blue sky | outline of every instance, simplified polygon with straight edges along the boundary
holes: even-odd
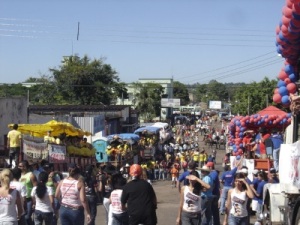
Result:
[[[54,0],[50,1],[32,0],[23,1],[0,0],[0,83],[16,83],[23,82],[30,77],[39,77],[43,74],[49,74],[49,68],[58,68],[63,56],[76,54],[82,57],[86,55],[92,59],[102,58],[116,70],[121,81],[127,83],[136,81],[140,78],[172,78],[185,84],[206,83],[213,79],[223,83],[260,81],[265,77],[275,79],[283,66],[284,60],[277,55],[275,44],[275,29],[282,17],[282,8],[285,4],[285,0],[167,0],[92,0],[88,1],[70,0]],[[78,21],[79,23],[79,39],[77,40]]]

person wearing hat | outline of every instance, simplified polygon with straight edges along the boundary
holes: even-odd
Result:
[[[142,167],[138,164],[133,164],[130,168],[130,175],[133,179],[123,187],[123,191],[121,197],[122,210],[128,209],[127,210],[129,217],[129,224],[132,225],[142,224],[153,225],[157,224],[157,218],[156,214],[157,204],[157,200],[156,195],[153,188],[151,184],[149,184],[145,179],[141,179],[142,171]]]
[[[206,186],[203,185],[204,187],[203,191],[201,193],[201,197],[202,199],[201,204],[202,212],[204,212],[202,216],[202,225],[208,225],[211,223],[212,213],[211,208],[213,197],[212,191],[213,189],[213,181],[211,177],[209,175],[211,171],[209,167],[205,165],[200,169],[201,173],[202,181],[208,185]]]
[[[86,217],[87,223],[90,223],[91,219],[90,211],[85,192],[85,185],[83,179],[79,179],[80,175],[80,170],[75,163],[70,163],[68,167],[69,176],[64,179],[58,184],[55,195],[56,198],[60,199],[61,205],[59,211],[59,215],[61,224],[65,224],[72,225],[83,224],[85,223],[84,212],[86,213]]]

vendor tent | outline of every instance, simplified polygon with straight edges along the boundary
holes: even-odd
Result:
[[[257,114],[262,115],[260,116],[271,115],[286,116],[287,114],[286,112],[279,109],[274,106],[269,106],[264,109],[258,112]]]

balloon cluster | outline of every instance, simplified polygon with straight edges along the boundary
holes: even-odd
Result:
[[[296,65],[297,65],[297,61],[300,55],[300,0],[286,0],[286,4],[282,10],[282,17],[279,24],[276,28],[276,41],[277,51],[280,55],[286,59],[284,67],[281,70],[278,76],[277,88],[275,88],[273,96],[273,101],[284,106],[288,107],[290,104],[290,100],[289,95],[293,94],[297,91],[297,87],[295,83],[298,79],[298,73]]]
[[[261,127],[266,127],[264,128],[270,129],[278,127],[284,127],[288,126],[291,122],[291,113],[287,113],[284,115],[264,115],[256,114],[249,116],[250,115],[244,116],[238,116],[232,119],[230,123],[229,124],[229,136],[228,143],[230,147],[231,145],[232,150],[232,154],[235,156],[241,156],[243,153],[243,143],[242,143],[245,131],[249,129],[253,130],[255,133]]]

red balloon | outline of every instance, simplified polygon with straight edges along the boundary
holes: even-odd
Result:
[[[280,29],[279,25],[277,26],[276,27],[276,34],[278,35],[280,31]]]
[[[239,154],[243,153],[243,150],[239,148],[238,151]]]
[[[279,88],[275,88],[274,90],[274,94],[279,93]]]
[[[285,17],[287,16],[282,16],[282,24],[286,26],[287,27],[288,27],[291,20],[292,19]]]
[[[287,84],[291,83],[291,82],[290,78],[287,78],[283,81]]]
[[[295,83],[289,83],[287,86],[287,91],[288,89],[289,93],[295,93],[297,89],[297,87]]]
[[[284,16],[288,18],[292,18],[292,8],[287,6],[284,6],[282,10]]]
[[[290,0],[286,0],[286,6],[291,9],[292,9],[293,5],[293,2]]]
[[[277,93],[273,95],[273,102],[277,103],[277,104],[281,103],[281,95],[278,93]]]
[[[284,35],[288,36],[289,33],[288,26],[285,26],[284,23],[281,27],[281,30]]]
[[[281,70],[278,76],[279,79],[283,81],[287,78],[289,77],[287,73],[283,70]]]

